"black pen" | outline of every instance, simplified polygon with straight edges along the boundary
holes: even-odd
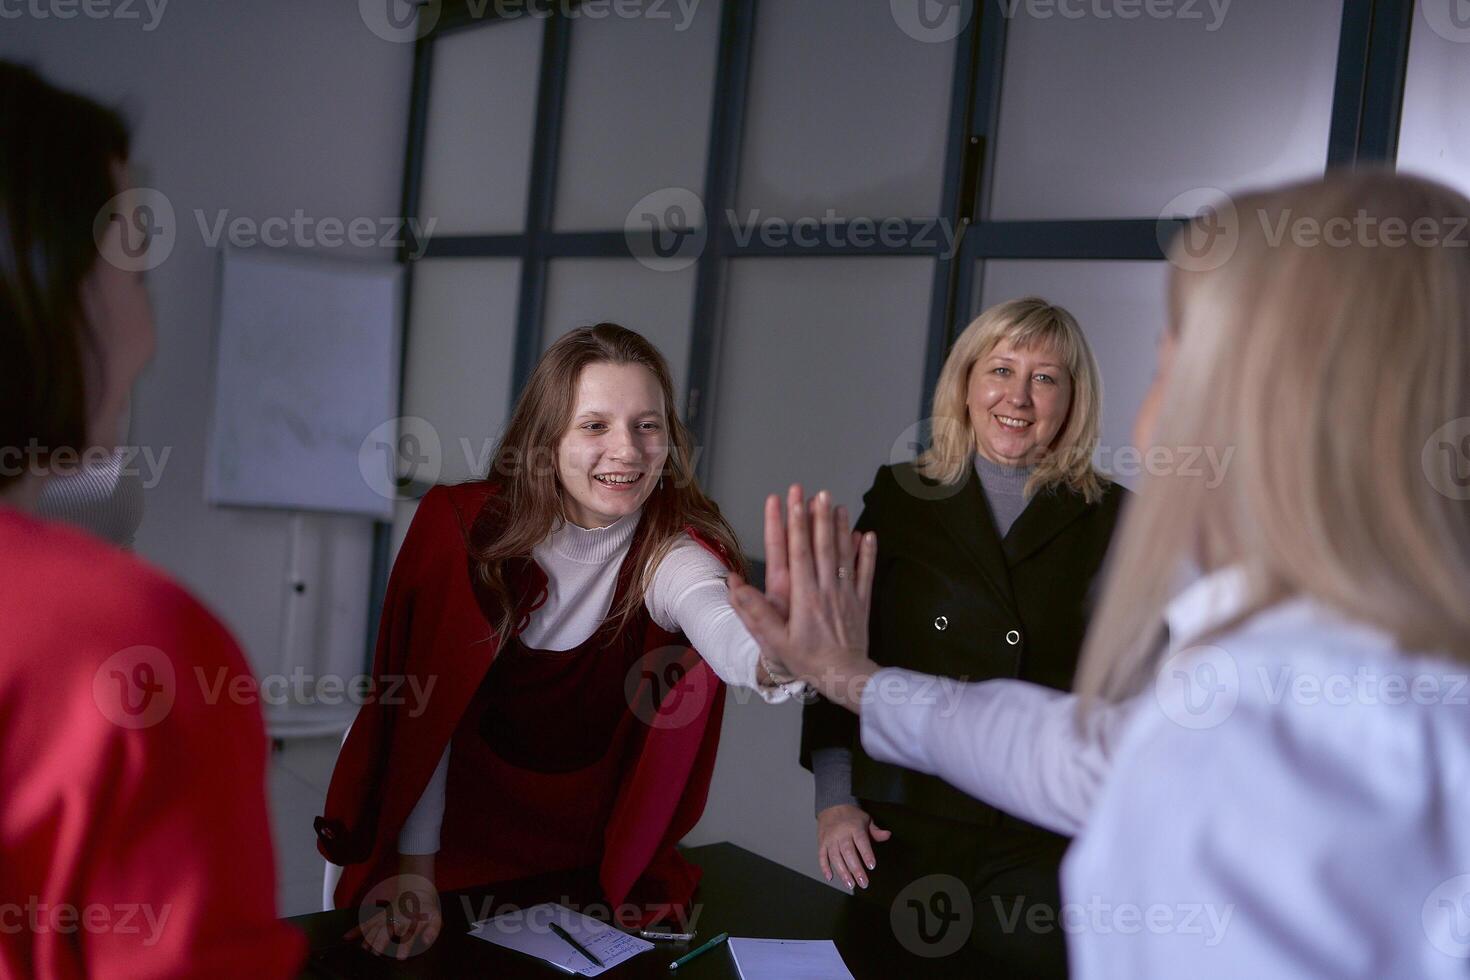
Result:
[[[593,964],[599,967],[604,966],[603,962],[595,956],[559,925],[551,922],[550,928],[562,939]]]

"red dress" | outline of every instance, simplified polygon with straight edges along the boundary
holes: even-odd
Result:
[[[228,695],[233,680],[250,674],[238,647],[217,619],[155,569],[88,534],[0,507],[0,793],[0,977],[67,977],[284,977],[296,975],[306,952],[302,935],[275,918],[275,864],[265,801],[266,744],[258,704]]]
[[[501,652],[490,624],[498,611],[472,581],[468,541],[495,533],[501,519],[491,483],[434,488],[423,499],[390,575],[373,671],[379,690],[433,686],[427,705],[395,704],[387,697],[364,704],[338,759],[322,816],[316,822],[321,853],[345,868],[334,898],[339,908],[357,905],[375,884],[397,873],[397,837],[447,745],[452,744],[435,884],[442,890],[489,884],[566,868],[597,866],[604,900],[646,923],[690,902],[699,871],[673,849],[701,815],[717,750],[724,686],[682,636],[660,629],[642,608],[622,630],[608,620],[582,646],[563,652],[527,651],[516,638]],[[521,628],[545,598],[545,575],[532,560],[524,560],[512,578]],[[632,584],[633,569],[624,561],[613,607]]]

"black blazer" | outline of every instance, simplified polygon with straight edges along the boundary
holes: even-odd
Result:
[[[1060,689],[1070,689],[1087,622],[1094,585],[1127,491],[1107,482],[1103,498],[1092,506],[1069,488],[1037,493],[1001,540],[977,474],[971,466],[961,487],[942,487],[918,475],[912,463],[879,467],[856,528],[878,533],[878,552],[870,626],[870,656],[876,663],[971,681],[1013,677]],[[814,749],[842,745],[853,752],[853,795],[861,799],[904,804],[940,817],[1024,833],[1039,829],[1008,816],[935,777],[871,759],[861,748],[856,715],[819,698],[804,708],[800,761],[809,770]]]

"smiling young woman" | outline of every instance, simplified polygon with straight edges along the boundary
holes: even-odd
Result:
[[[691,439],[674,411],[673,384],[662,356],[641,335],[612,323],[572,330],[549,347],[526,385],[485,479],[431,490],[421,502],[390,576],[375,660],[375,679],[416,678],[426,704],[364,706],[345,741],[317,829],[320,849],[330,862],[345,866],[330,899],[339,907],[386,901],[390,908],[354,931],[370,949],[402,956],[432,943],[440,927],[436,892],[572,868],[597,868],[598,894],[583,897],[619,907],[622,922],[649,921],[690,900],[699,872],[673,849],[702,813],[719,737],[724,682],[757,689],[768,702],[790,697],[729,605],[726,574],[745,569],[734,533],[693,477]]]

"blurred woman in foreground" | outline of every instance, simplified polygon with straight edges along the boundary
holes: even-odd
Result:
[[[1204,270],[1176,244],[1177,343],[1164,380],[1154,443],[1237,450],[1221,484],[1183,472],[1149,478],[1125,520],[1078,676],[1085,711],[1133,698],[1102,789],[1063,866],[1063,923],[1077,976],[1460,976],[1470,948],[1470,834],[1462,818],[1470,777],[1470,735],[1462,702],[1470,655],[1470,532],[1465,443],[1470,423],[1470,255],[1463,238],[1470,202],[1436,183],[1384,174],[1352,174],[1256,194],[1233,202],[1238,241]],[[821,496],[810,519],[792,503],[790,622],[747,586],[736,590],[736,607],[775,657],[860,715],[866,750],[975,789],[980,731],[969,726],[966,706],[946,718],[911,697],[921,675],[877,667],[866,658],[865,625],[874,543],[865,539],[855,575],[853,545]],[[1163,660],[1154,641],[1165,618],[1188,644]],[[1181,567],[1193,563],[1204,576],[1172,598]]]
[[[295,974],[304,952],[303,938],[275,918],[275,869],[264,795],[267,748],[256,704],[209,697],[195,676],[216,678],[221,692],[249,672],[240,650],[219,621],[164,575],[95,536],[32,516],[45,480],[112,453],[129,389],[155,348],[152,316],[141,274],[102,258],[121,255],[122,223],[96,219],[125,186],[129,138],[121,119],[91,101],[53,88],[29,70],[0,61],[0,620],[5,627],[0,643],[0,871],[6,905],[0,905],[0,975],[51,977],[283,977]]]

